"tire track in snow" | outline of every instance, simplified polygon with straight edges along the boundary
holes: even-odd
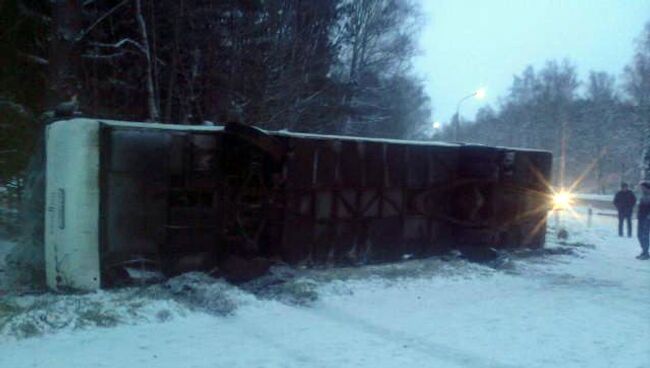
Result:
[[[521,366],[507,364],[502,362],[490,361],[486,361],[486,357],[453,347],[428,341],[421,337],[408,335],[406,332],[388,328],[363,319],[358,316],[352,315],[339,308],[328,306],[317,310],[312,310],[311,313],[322,317],[325,317],[337,323],[347,326],[355,326],[366,333],[373,336],[378,337],[392,345],[398,345],[398,347],[407,347],[429,358],[446,361],[461,367],[486,368],[516,368]]]

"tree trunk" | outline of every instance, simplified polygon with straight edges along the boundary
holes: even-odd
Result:
[[[49,85],[47,97],[47,108],[52,109],[61,102],[69,99],[74,95],[78,95],[81,88],[81,79],[79,78],[81,58],[81,53],[78,41],[82,30],[82,21],[81,4],[79,0],[56,0],[53,6],[53,22],[52,39],[50,47],[49,64]]]
[[[645,123],[644,135],[645,137],[643,154],[642,159],[642,179],[650,181],[650,121],[646,120]]]
[[[141,34],[143,47],[145,52],[146,64],[146,77],[147,81],[148,103],[151,122],[160,122],[160,116],[158,106],[156,100],[156,94],[154,80],[154,76],[151,46],[150,44],[145,21],[142,11],[141,0],[136,0],[136,16]]]

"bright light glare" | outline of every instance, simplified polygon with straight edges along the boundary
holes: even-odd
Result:
[[[558,192],[553,195],[553,203],[554,209],[570,209],[573,203],[573,195],[569,192],[565,191],[561,190],[563,191]]]
[[[483,88],[479,88],[475,93],[475,96],[477,100],[481,100],[485,98],[486,96],[486,88],[482,87]]]
[[[441,123],[438,121],[436,121],[432,123],[432,125],[433,129],[437,130],[441,128]]]

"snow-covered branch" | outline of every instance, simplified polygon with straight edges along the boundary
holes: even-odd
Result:
[[[127,4],[129,0],[124,0],[113,7],[101,16],[87,28],[80,33],[77,39],[77,42],[81,41],[84,38],[99,24],[123,6]],[[85,2],[83,6],[87,5]]]
[[[138,51],[147,57],[148,52],[145,46],[130,38],[126,38],[114,43],[107,43],[93,42],[88,44],[94,47],[101,48],[105,48],[116,49],[125,48],[129,45],[133,46]],[[128,48],[126,51],[122,51],[104,55],[102,54],[86,54],[81,57],[88,58],[93,58],[97,59],[108,58],[113,58],[120,57],[129,52]],[[159,58],[155,58],[155,61],[159,64],[163,66],[167,64]]]
[[[49,65],[49,61],[46,59],[42,57],[35,55],[22,52],[18,51],[18,56],[27,61],[40,65],[45,66]]]
[[[107,54],[81,54],[82,58],[89,59],[102,59],[107,60],[119,58],[124,56],[128,54],[128,52],[126,51],[119,51],[119,52]]]
[[[21,104],[12,101],[7,99],[0,99],[0,107],[5,107],[10,109],[24,116],[31,116],[31,114],[28,109],[27,109]]]
[[[91,46],[105,48],[112,48],[117,49],[131,45],[138,49],[141,52],[146,55],[148,53],[146,48],[141,44],[134,40],[130,38],[125,38],[115,43],[104,43],[94,42],[90,43]]]
[[[36,19],[46,24],[50,24],[52,22],[52,18],[48,16],[38,12],[31,9],[27,6],[21,1],[19,1],[17,5],[20,12],[21,13],[27,17]]]

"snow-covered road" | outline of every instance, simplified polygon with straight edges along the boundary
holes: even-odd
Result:
[[[421,277],[390,278],[370,276],[318,283],[319,300],[308,306],[299,306],[241,293],[238,306],[233,315],[222,317],[189,311],[164,322],[147,322],[114,327],[66,330],[26,339],[0,339],[0,367],[121,367],[403,367],[650,367],[650,262],[635,260],[639,250],[635,239],[615,237],[613,218],[598,216],[589,229],[584,221],[564,219],[571,229],[570,243],[574,243],[575,254],[522,257],[514,258],[512,266],[500,270],[454,260],[454,272],[423,273]]]

